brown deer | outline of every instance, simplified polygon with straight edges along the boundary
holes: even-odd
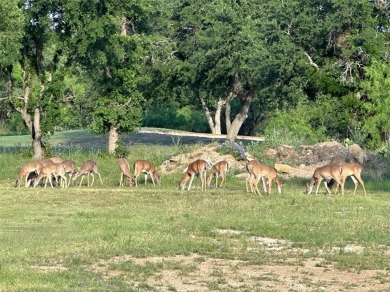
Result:
[[[327,166],[320,167],[315,170],[309,184],[307,184],[306,188],[306,192],[307,194],[311,194],[314,185],[318,185],[317,186],[315,194],[317,194],[322,180],[324,180],[324,184],[328,194],[331,194],[331,190],[328,186],[328,182],[326,181],[333,180],[336,182],[338,186],[342,186],[341,179],[341,172],[342,170],[340,166],[336,165],[325,165]],[[344,190],[342,188],[342,194],[344,194]]]
[[[355,196],[358,185],[358,181],[361,184],[364,192],[364,195],[367,196],[367,195],[363,179],[361,178],[362,166],[356,163],[346,163],[341,166],[341,184],[342,194],[344,194],[344,189],[346,178],[350,176],[353,181],[354,185],[354,191],[353,196],[354,194]],[[338,184],[337,188],[336,193],[337,191],[339,186]]]
[[[253,189],[252,181],[254,178],[253,172],[253,168],[256,164],[261,163],[257,160],[251,160],[246,164],[245,168],[247,172],[246,185],[246,191],[249,192],[249,190],[248,185],[250,188],[252,193],[253,191],[254,193],[254,187]],[[261,177],[262,180],[264,193],[268,192],[267,191],[266,185],[264,177]]]
[[[260,195],[260,192],[258,188],[258,182],[261,178],[263,181],[263,187],[265,190],[265,183],[263,178],[267,178],[268,190],[268,194],[271,195],[272,191],[272,183],[275,182],[278,187],[278,193],[281,194],[282,189],[283,185],[281,183],[277,173],[276,169],[268,166],[256,160],[251,160],[253,161],[248,162],[246,169],[249,174],[249,182],[251,185],[251,190]]]
[[[47,185],[48,180],[49,181],[52,188],[53,186],[51,178],[54,176],[59,176],[61,180],[61,187],[67,188],[67,182],[65,174],[64,165],[61,163],[53,163],[51,164],[43,165],[39,174],[34,183],[34,187],[38,187],[37,186],[42,178],[44,177],[46,178],[44,186],[46,189]]]
[[[39,161],[42,165],[46,165],[54,163],[62,163],[63,161],[63,159],[59,157],[52,157],[50,158],[42,159]]]
[[[207,166],[208,165],[206,161],[201,159],[199,159],[190,163],[187,168],[182,172],[186,173],[184,175],[179,182],[179,189],[181,190],[185,189],[186,182],[190,179],[190,184],[189,182],[188,190],[192,189],[191,188],[192,182],[195,176],[196,176],[201,179],[202,187],[202,191],[207,189],[206,188],[206,184]]]
[[[229,166],[228,162],[226,161],[219,161],[211,167],[211,172],[208,177],[207,182],[208,187],[210,187],[211,181],[214,176],[215,176],[215,186],[217,189],[218,185],[218,179],[220,175],[221,179],[220,189],[226,180],[226,174],[228,170]]]
[[[127,160],[128,159],[122,158],[120,159],[119,160],[119,166],[121,173],[121,175],[119,185],[120,187],[124,186],[124,178],[126,177],[129,182],[130,187],[131,186],[135,186],[135,182],[134,178],[131,174],[130,170],[130,166]]]
[[[66,160],[61,163],[64,165],[64,169],[65,173],[67,173],[69,177],[68,183],[68,187],[70,185],[72,178],[76,171],[76,165],[75,161],[71,160]]]
[[[150,175],[153,185],[158,184],[160,184],[161,179],[154,164],[148,161],[144,160],[136,160],[134,163],[134,175],[135,185],[137,188],[138,184],[138,178],[142,172],[145,176],[145,186],[147,183],[147,179],[148,175]]]
[[[77,178],[81,176],[79,187],[81,187],[82,182],[84,178],[84,175],[87,175],[88,184],[88,187],[92,187],[94,182],[94,174],[96,174],[99,176],[101,184],[103,185],[103,180],[102,182],[101,176],[99,172],[98,167],[95,161],[91,160],[84,161],[80,168],[79,171],[76,172],[72,178],[72,181],[76,180]],[[89,175],[93,176],[92,177],[92,181],[90,186],[89,184]]]
[[[32,172],[39,174],[40,171],[42,167],[42,164],[39,162],[29,162],[22,166],[22,167],[19,173],[18,177],[16,181],[15,187],[20,187],[21,181],[23,178],[24,176],[25,178],[25,187],[28,187],[30,184],[29,178],[30,173],[34,173]]]

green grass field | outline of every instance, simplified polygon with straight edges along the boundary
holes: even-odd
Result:
[[[238,270],[244,266],[261,267],[266,264],[290,266],[292,257],[298,270],[304,261],[315,258],[321,260],[317,267],[331,265],[339,271],[359,273],[365,270],[383,271],[376,280],[386,286],[389,281],[388,268],[390,264],[389,212],[390,204],[387,192],[372,191],[373,181],[365,181],[369,197],[364,197],[359,187],[356,197],[351,194],[352,186],[348,184],[346,196],[304,195],[305,182],[297,180],[284,180],[285,186],[282,194],[258,196],[245,191],[245,181],[229,173],[226,187],[222,189],[179,191],[176,183],[181,176],[180,172],[162,176],[161,186],[143,185],[142,180],[138,188],[119,188],[119,170],[116,158],[95,149],[54,153],[66,159],[74,159],[78,166],[86,159],[95,159],[101,170],[104,186],[96,179],[94,188],[80,187],[73,185],[66,189],[54,188],[14,188],[14,183],[21,165],[30,159],[15,153],[1,153],[0,158],[0,291],[197,291],[199,287],[209,290],[232,291],[269,291],[257,277],[251,282],[242,280],[239,286],[231,283],[228,275],[216,266],[198,287],[175,283],[162,287],[154,283],[162,279],[163,272],[177,272],[177,278],[193,276],[200,272],[199,265],[207,259],[219,259],[241,262],[233,267]],[[127,160],[132,161],[141,157],[153,161],[158,165],[173,155],[190,151],[194,146],[153,146],[137,145],[132,147]],[[270,252],[254,239],[263,237],[281,240],[292,243],[284,252]],[[178,255],[183,256],[197,255],[197,261],[190,265],[171,259]],[[322,282],[318,284],[310,283],[311,291],[322,291],[320,287],[332,289],[330,283]],[[360,247],[362,252],[348,252],[345,248],[351,245]],[[65,145],[68,138],[78,136],[76,132],[69,136],[57,138]],[[20,143],[15,136],[5,143]],[[147,259],[145,264],[138,264],[135,259]],[[162,257],[165,261],[153,262],[155,257]],[[90,140],[84,135],[78,139]]]

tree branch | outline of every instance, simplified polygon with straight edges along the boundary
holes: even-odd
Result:
[[[309,64],[314,67],[315,67],[318,71],[319,67],[316,63],[315,64],[309,54],[306,52],[304,52],[304,53],[308,59],[309,60]]]

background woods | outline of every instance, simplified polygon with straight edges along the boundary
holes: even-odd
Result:
[[[306,1],[169,1],[165,0],[139,1],[96,0],[92,1],[12,0],[0,4],[0,55],[1,133],[30,132],[35,157],[42,157],[47,139],[55,130],[88,127],[95,133],[109,133],[108,150],[114,152],[122,133],[133,132],[139,125],[166,127],[202,132],[225,133],[232,139],[239,134],[264,135],[287,134],[297,136],[301,141],[316,142],[331,138],[339,140],[347,139],[370,148],[384,148],[389,144],[388,104],[389,8],[387,1],[346,0]]]

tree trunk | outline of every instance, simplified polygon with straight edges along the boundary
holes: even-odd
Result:
[[[231,102],[235,95],[233,91],[230,91],[226,99],[225,106],[225,122],[227,134],[230,130],[231,124]]]
[[[206,104],[205,100],[201,97],[199,97],[203,109],[212,134],[221,134],[221,114],[222,108],[225,103],[226,102],[220,99],[219,99],[217,103],[216,111],[214,116],[214,120],[209,109]]]
[[[116,147],[117,147],[117,143],[119,139],[119,135],[117,127],[116,127],[113,125],[111,125],[110,128],[109,133],[108,148],[108,152],[111,154],[115,153]]]
[[[240,98],[241,102],[241,107],[240,112],[236,115],[227,132],[227,138],[228,140],[232,140],[236,138],[242,125],[247,117],[249,110],[250,105],[252,101],[252,94],[254,93],[250,93],[250,94],[242,98]]]
[[[40,111],[37,107],[34,112],[32,137],[33,139],[32,145],[33,149],[33,158],[38,159],[42,159],[44,156],[44,145],[42,141],[42,134],[40,124],[40,119],[41,115]]]
[[[42,135],[40,126],[40,122],[41,114],[39,108],[35,108],[33,120],[27,109],[30,95],[31,91],[30,87],[28,85],[24,88],[23,97],[23,107],[15,109],[20,113],[25,124],[29,130],[32,138],[33,158],[40,159],[44,157],[44,146],[42,142]]]

